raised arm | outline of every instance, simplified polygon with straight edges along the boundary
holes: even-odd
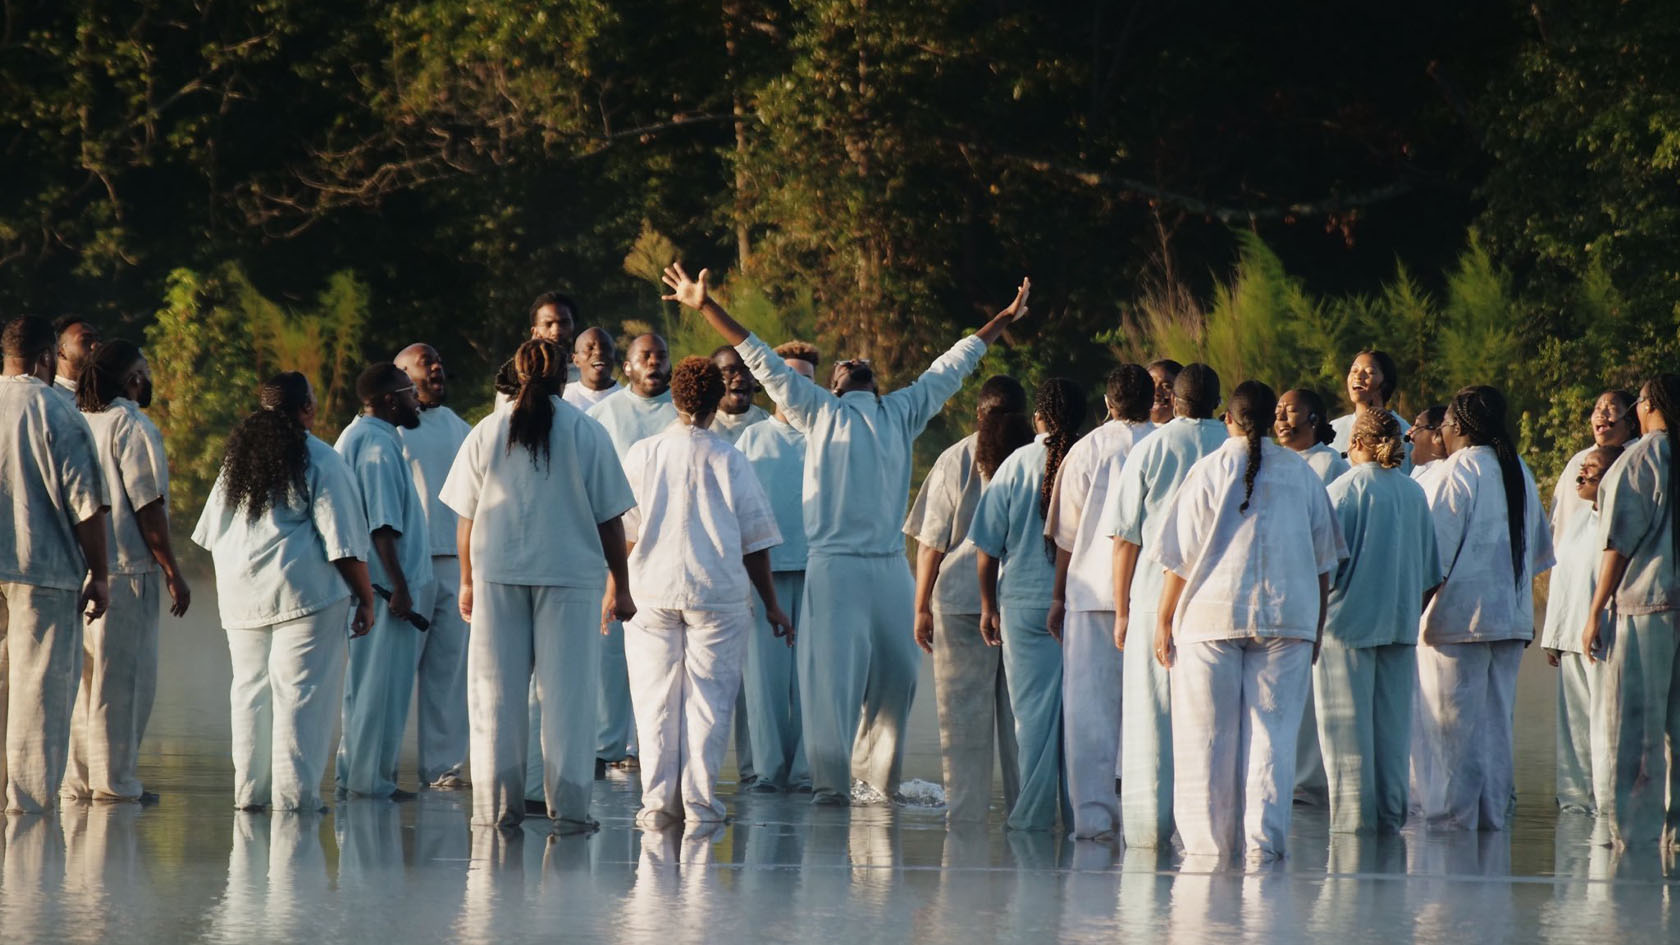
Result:
[[[977,337],[989,346],[996,341],[1006,327],[1027,315],[1028,311],[1027,303],[1030,292],[1030,278],[1023,278],[1016,295],[1010,305],[999,312],[976,333]]]

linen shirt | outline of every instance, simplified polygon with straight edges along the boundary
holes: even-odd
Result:
[[[1626,448],[1600,483],[1600,546],[1628,556],[1630,562],[1616,593],[1616,608],[1619,614],[1640,615],[1680,609],[1680,568],[1673,551],[1673,503],[1677,498],[1668,492],[1673,458],[1667,433],[1661,432],[1646,436]]]
[[[877,556],[902,556],[905,548],[897,524],[908,499],[912,443],[978,364],[988,346],[976,336],[961,338],[910,385],[882,396],[866,391],[852,391],[838,396],[796,373],[764,342],[752,334],[735,349],[790,422],[807,437],[804,495],[805,530],[811,554]]]
[[[1543,649],[1583,653],[1581,632],[1586,623],[1602,560],[1604,546],[1601,537],[1600,514],[1588,503],[1582,503],[1582,507],[1562,518],[1562,526],[1553,532],[1557,562],[1551,573],[1541,640]],[[1599,615],[1602,621],[1608,613]]]
[[[945,555],[934,585],[930,602],[932,611],[948,615],[980,614],[981,610],[977,574],[977,551],[967,535],[983,488],[982,476],[974,463],[978,434],[971,434],[943,451],[927,475],[910,509],[902,530],[921,544]]]
[[[191,539],[213,555],[221,623],[225,629],[256,629],[301,618],[349,597],[352,591],[332,562],[344,558],[368,559],[369,533],[356,480],[345,460],[324,442],[310,434],[306,439],[308,455],[303,495],[289,494],[284,503],[274,503],[254,521],[242,510],[235,510],[227,503],[225,476],[216,480]]]
[[[441,491],[441,501],[458,515],[474,521],[470,545],[473,579],[506,584],[600,589],[606,567],[597,527],[627,512],[635,502],[607,430],[552,394],[554,414],[549,433],[550,461],[545,464],[516,442],[509,451],[512,411],[496,411],[477,423],[461,447]]]
[[[619,396],[608,397],[586,411],[587,415],[597,421],[607,431],[616,455],[622,459],[634,443],[662,431],[678,419],[669,389],[652,398],[643,396],[626,387]]]
[[[371,533],[387,527],[396,532],[396,557],[414,600],[423,600],[422,590],[433,583],[431,540],[424,502],[418,490],[395,425],[371,415],[359,415],[344,429],[334,447],[348,464],[359,485],[363,512],[370,535],[369,571],[372,582],[393,590],[393,581],[377,551],[371,546]]]
[[[1299,453],[1326,486],[1350,470],[1350,464],[1339,451],[1320,443]]]
[[[1316,473],[1293,451],[1262,439],[1260,464],[1247,512],[1238,511],[1244,501],[1248,448],[1246,439],[1232,438],[1191,467],[1163,521],[1157,555],[1163,565],[1186,581],[1174,618],[1175,638],[1182,644],[1238,638],[1316,639],[1319,613],[1319,575],[1332,572],[1348,552],[1328,496]]]
[[[1118,481],[1118,474],[1133,447],[1156,428],[1152,423],[1115,420],[1106,422],[1077,441],[1063,459],[1054,484],[1044,534],[1070,555],[1063,606],[1069,611],[1111,611],[1115,609],[1112,573],[1113,541],[1101,532],[1100,521],[1109,492]]]
[[[626,534],[635,542],[629,561],[638,606],[678,610],[743,611],[749,607],[752,588],[742,557],[774,546],[782,541],[771,506],[745,456],[720,436],[707,430],[678,423],[656,436],[639,441],[629,452],[624,464],[637,505],[625,517]]]
[[[1423,483],[1428,476],[1432,475],[1432,471],[1439,467],[1441,460],[1431,460],[1421,465],[1414,466],[1410,471],[1409,475],[1416,481]]]
[[[768,422],[754,425],[743,431],[735,446],[747,459],[769,500],[782,542],[770,550],[770,561],[773,572],[802,572],[806,569],[807,547],[804,532],[802,487],[805,449],[805,437],[784,421],[772,417]]]
[[[709,429],[730,444],[737,445],[742,434],[750,427],[769,419],[771,414],[755,404],[751,404],[746,412],[734,415],[724,413],[720,410],[716,413]]]
[[[1445,581],[1423,614],[1421,641],[1430,645],[1532,639],[1534,632],[1532,580],[1554,564],[1552,541],[1544,510],[1528,467],[1523,466],[1526,553],[1521,574],[1513,577],[1505,491],[1495,450],[1489,446],[1472,446],[1453,453],[1422,484],[1430,502]]]
[[[136,515],[137,511],[168,496],[169,473],[161,432],[133,401],[120,397],[112,400],[103,411],[83,415],[90,428],[99,457],[105,493],[110,504],[107,534],[111,574],[146,574],[158,571],[159,566],[144,538]]]
[[[563,390],[561,398],[581,411],[586,412],[595,405],[624,389],[615,379],[608,388],[598,391],[592,390],[581,383],[568,381]]]
[[[1098,533],[1141,546],[1129,594],[1131,613],[1156,613],[1164,583],[1164,573],[1156,553],[1167,511],[1171,508],[1182,481],[1194,463],[1219,448],[1229,438],[1225,425],[1218,420],[1178,417],[1162,425],[1131,451],[1121,468],[1116,488],[1111,489],[1102,513]]]
[[[1032,443],[1020,447],[1006,457],[982,491],[968,535],[977,550],[1001,561],[1001,572],[996,589],[999,605],[1039,608],[1048,608],[1053,592],[1055,566],[1045,546],[1045,519],[1038,510],[1047,452],[1044,434],[1039,434]]]
[[[459,449],[472,427],[447,406],[439,406],[420,411],[420,426],[414,429],[396,429],[409,469],[425,510],[431,556],[457,556],[456,531],[457,515],[441,502],[440,491]]]
[[[1327,488],[1349,556],[1338,567],[1329,595],[1325,634],[1347,648],[1363,648],[1396,644],[1411,645],[1417,643],[1424,591],[1441,583],[1442,571],[1432,516],[1424,489],[1398,468],[1386,469],[1374,462],[1357,465]]]
[[[79,591],[88,569],[74,527],[88,520],[108,505],[97,451],[89,425],[51,386],[30,375],[0,377],[0,537],[0,581]]]

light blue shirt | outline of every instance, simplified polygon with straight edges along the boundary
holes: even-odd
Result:
[[[1228,430],[1220,420],[1178,417],[1160,426],[1132,450],[1120,472],[1118,486],[1111,490],[1102,514],[1100,533],[1139,545],[1141,549],[1130,590],[1131,613],[1156,613],[1164,583],[1164,572],[1156,554],[1166,513],[1171,508],[1181,482],[1196,462],[1219,448],[1228,438]]]
[[[802,489],[806,438],[790,425],[778,419],[772,418],[766,422],[754,424],[742,431],[735,445],[747,458],[755,475],[769,498],[773,514],[783,542],[770,550],[771,569],[776,572],[802,572],[806,569],[807,551],[804,529]]]
[[[964,337],[943,354],[913,384],[880,397],[866,390],[836,395],[796,373],[763,341],[752,335],[735,348],[791,424],[807,436],[804,494],[805,531],[811,554],[887,557],[905,554],[898,524],[908,501],[912,443],[978,364],[988,346],[976,336]]]
[[[1325,634],[1347,648],[1358,648],[1417,643],[1423,593],[1441,582],[1442,572],[1429,505],[1423,488],[1398,468],[1385,469],[1375,462],[1357,465],[1327,488],[1349,555],[1338,568],[1329,595]]]
[[[715,415],[709,429],[730,444],[738,446],[738,442],[743,433],[751,427],[770,419],[770,413],[753,403],[747,410],[740,414],[726,414],[720,409]]]
[[[977,550],[1002,561],[997,596],[999,604],[1038,608],[1048,607],[1053,593],[1055,574],[1054,559],[1046,553],[1045,521],[1039,507],[1047,452],[1042,433],[1030,444],[1018,448],[1003,461],[982,491],[968,535]]]
[[[424,504],[430,538],[430,555],[453,557],[457,555],[456,536],[457,517],[439,498],[440,491],[461,445],[472,428],[447,405],[421,410],[419,428],[397,430],[416,487]]]
[[[1600,488],[1600,545],[1628,556],[1629,564],[1615,596],[1618,613],[1636,615],[1680,609],[1680,564],[1674,557],[1672,503],[1677,499],[1669,491],[1672,455],[1666,431],[1642,437],[1627,448],[1603,477]]]
[[[0,378],[0,537],[0,580],[58,589],[79,590],[88,571],[74,527],[90,519],[108,504],[93,435],[82,415],[61,396],[60,389],[27,375]]]
[[[621,459],[636,442],[661,432],[678,419],[669,390],[652,398],[642,396],[628,387],[616,394],[601,401],[587,411],[587,415],[606,429],[616,454]]]
[[[1336,437],[1329,448],[1339,455],[1349,450],[1353,425],[1357,415],[1350,413],[1334,419],[1330,422]],[[1399,425],[1405,455],[1405,459],[1399,468],[1403,472],[1410,474],[1412,470],[1411,458],[1413,445],[1410,441],[1404,440],[1405,435],[1410,432],[1411,426],[1397,411],[1389,410],[1390,414],[1395,418]]]
[[[1326,445],[1319,443],[1299,453],[1326,486],[1351,469],[1347,459],[1342,456],[1340,452]]]
[[[983,486],[981,475],[974,462],[977,445],[977,434],[971,434],[944,450],[937,459],[920,488],[903,526],[903,532],[921,544],[945,555],[932,591],[931,610],[948,615],[979,614],[981,610],[976,563],[976,550],[968,534]]]
[[[309,616],[351,595],[350,588],[332,562],[347,558],[368,560],[370,531],[362,511],[358,485],[346,461],[327,444],[312,435],[307,437],[308,458],[304,495],[290,494],[286,502],[273,504],[256,520],[228,505],[223,477],[216,480],[191,539],[211,553],[215,567],[219,610],[224,629],[256,629]]]
[[[396,532],[397,561],[414,600],[424,600],[423,590],[433,582],[431,539],[424,503],[417,488],[395,426],[370,414],[356,417],[341,434],[334,448],[345,458],[360,487],[363,514],[370,534],[384,527]],[[393,590],[393,581],[378,553],[372,548],[370,539],[369,569],[372,582]]]

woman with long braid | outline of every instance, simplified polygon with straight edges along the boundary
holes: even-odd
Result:
[[[1517,674],[1523,650],[1534,636],[1532,585],[1535,576],[1554,565],[1551,536],[1532,476],[1519,457],[1507,423],[1505,397],[1491,386],[1464,387],[1452,399],[1441,431],[1449,456],[1422,484],[1430,502],[1444,577],[1443,585],[1423,613],[1418,653],[1419,711],[1415,714],[1414,763],[1422,796],[1413,800],[1432,828],[1504,830],[1515,794],[1513,717]]]
[[[630,596],[622,515],[635,504],[607,431],[559,398],[566,364],[558,346],[535,338],[520,345],[513,362],[519,389],[509,409],[499,409],[478,423],[462,445],[439,496],[457,515],[461,616],[471,624],[468,648],[468,704],[474,824],[507,827],[523,820],[529,719],[528,694],[533,680],[542,708],[540,725],[546,801],[550,818],[572,828],[590,828],[589,805],[593,784],[600,635],[608,620],[628,620],[636,611]]]
[[[261,408],[240,423],[229,438],[221,471],[194,531],[193,541],[211,552],[215,567],[221,620],[227,634],[233,674],[231,696],[235,802],[240,809],[316,811],[324,806],[318,791],[328,758],[347,656],[346,637],[366,634],[375,621],[373,592],[366,562],[371,543],[355,478],[344,458],[311,433],[317,404],[305,376],[290,371],[267,380],[259,390]]]
[[[1227,442],[1191,467],[1164,522],[1155,555],[1167,570],[1155,630],[1155,657],[1171,673],[1174,815],[1186,856],[1245,856],[1252,861],[1284,856],[1291,811],[1296,749],[1310,668],[1322,639],[1330,577],[1347,552],[1331,503],[1317,474],[1293,452],[1275,444],[1266,436],[1275,414],[1277,396],[1263,383],[1248,381],[1238,386],[1227,405]]]
[[[999,650],[987,645],[980,632],[981,606],[974,545],[967,537],[983,487],[1009,455],[1035,439],[1027,394],[1018,381],[1006,375],[994,375],[983,382],[978,395],[976,431],[946,449],[936,461],[913,501],[902,531],[917,540],[914,635],[918,645],[932,656],[948,824],[984,822],[988,815],[995,740],[1007,817],[1019,794],[1017,745],[1004,668]]]
[[[1045,538],[1045,513],[1059,466],[1075,441],[1086,410],[1083,392],[1071,380],[1056,378],[1045,381],[1037,391],[1033,418],[1039,436],[1004,460],[981,494],[969,535],[978,553],[976,562],[982,610],[979,630],[988,645],[1001,646],[1019,752],[1020,796],[1006,822],[1012,830],[1050,830],[1060,809],[1065,824],[1071,826],[1071,811],[1066,809],[1060,774],[1062,766],[1061,712],[1062,656],[1059,637],[1049,633],[1047,620],[1055,577],[1054,545]]]
[[[1609,646],[1605,699],[1609,720],[1610,765],[1598,785],[1598,802],[1617,845],[1674,844],[1676,823],[1680,823],[1680,798],[1672,788],[1675,772],[1671,746],[1680,741],[1680,716],[1675,697],[1680,691],[1680,497],[1680,468],[1675,461],[1680,444],[1680,375],[1663,373],[1645,383],[1635,407],[1643,436],[1625,450],[1603,479],[1599,498],[1603,552],[1600,574],[1582,634],[1583,650],[1590,656],[1599,650],[1603,623],[1599,618],[1614,596],[1616,632]]]

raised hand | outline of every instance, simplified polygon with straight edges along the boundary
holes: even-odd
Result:
[[[708,287],[709,269],[702,269],[696,278],[690,278],[680,262],[674,262],[663,270],[662,281],[673,291],[669,294],[662,296],[663,301],[674,301],[686,307],[698,310],[702,308],[708,299]]]
[[[1011,323],[1025,317],[1028,313],[1028,302],[1031,286],[1030,277],[1024,277],[1012,302],[998,314],[1002,316],[1007,315]]]

